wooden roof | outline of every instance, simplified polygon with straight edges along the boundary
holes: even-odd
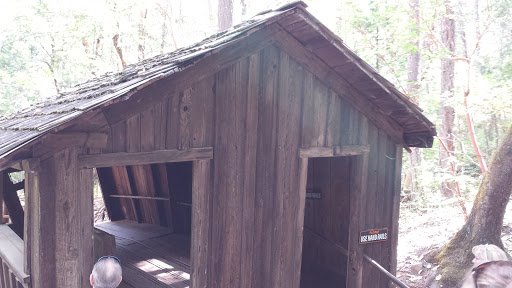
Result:
[[[263,12],[249,20],[188,47],[154,57],[128,66],[120,72],[105,74],[78,85],[69,91],[60,94],[17,113],[0,118],[0,159],[23,147],[63,124],[99,106],[105,107],[115,102],[123,101],[144,87],[175,73],[179,73],[205,57],[217,53],[232,43],[240,41],[254,32],[276,22],[285,30],[323,61],[351,85],[379,109],[381,113],[390,117],[403,129],[405,145],[412,147],[431,147],[436,132],[433,124],[421,113],[421,109],[411,102],[388,81],[381,76],[369,65],[343,44],[342,40],[305,10],[307,6],[302,2],[295,2],[275,10]]]

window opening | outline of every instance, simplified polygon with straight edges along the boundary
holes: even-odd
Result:
[[[99,168],[97,170],[99,188],[95,198],[103,198],[105,213],[104,218],[101,207],[95,209],[95,219],[102,219],[95,223],[95,258],[108,254],[113,254],[120,258],[123,268],[123,283],[129,287],[190,287],[190,265],[192,194],[192,162],[176,162],[141,165]]]

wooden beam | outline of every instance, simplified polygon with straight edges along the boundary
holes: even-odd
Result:
[[[403,142],[402,136],[403,130],[392,118],[384,114],[376,105],[361,97],[361,93],[339,75],[335,70],[330,67],[313,53],[305,48],[304,45],[297,40],[280,25],[271,25],[266,29],[274,31],[273,37],[279,47],[316,76],[322,82],[328,86],[340,96],[345,99],[377,126],[387,132],[395,142],[399,143]]]
[[[157,197],[142,196],[128,195],[110,195],[110,197],[119,198],[123,198],[140,199],[156,200],[169,201],[170,199],[171,198]]]
[[[0,171],[2,171],[10,168],[14,168],[16,169],[20,161],[24,159],[32,158],[32,150],[27,150],[27,146],[18,151],[13,152],[0,159]]]
[[[21,161],[15,161],[15,163],[14,161],[10,167],[10,168],[20,171],[24,169],[22,169],[22,165]]]
[[[206,147],[204,148],[194,148],[183,150],[161,150],[149,152],[143,152],[127,153],[123,152],[119,153],[113,153],[90,155],[79,155],[79,165],[83,168],[90,168],[109,167],[160,163],[179,162],[213,159],[213,147]]]
[[[67,148],[74,147],[92,148],[101,149],[106,148],[107,142],[108,134],[104,133],[73,132],[64,132],[62,133],[52,133],[45,136],[33,147],[33,157],[37,158],[47,156],[55,153]]]
[[[352,156],[366,154],[370,151],[370,146],[349,145],[344,146],[320,147],[303,148],[299,149],[299,158],[309,158],[330,157]]]

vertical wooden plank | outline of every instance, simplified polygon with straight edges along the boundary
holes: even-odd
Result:
[[[208,274],[209,247],[210,223],[210,203],[212,179],[211,176],[211,164],[210,160],[193,161],[192,174],[193,181],[192,196],[192,217],[191,262],[191,279],[192,287],[196,288],[205,288],[209,287]]]
[[[141,150],[141,127],[140,114],[138,114],[126,120],[126,152],[140,152]]]
[[[328,102],[329,98],[328,95],[330,90],[314,76],[306,73],[304,84],[304,100],[302,138],[302,147],[313,147],[324,146],[326,143],[327,124]]]
[[[348,250],[349,254],[349,259],[347,275],[347,287],[362,288],[363,278],[363,265],[362,250],[359,244],[359,232],[365,220],[365,215],[363,207],[367,199],[366,191],[368,168],[368,155],[365,154],[361,156],[353,156],[351,160],[352,171],[352,179],[350,199],[350,205],[351,209],[350,213],[349,244]]]
[[[126,143],[116,143],[114,140],[114,152],[139,152],[141,148],[141,128],[140,113],[120,123],[125,123],[125,125],[117,124],[121,126],[112,129],[114,130],[119,135],[118,138],[124,140]],[[132,190],[130,177],[128,167],[122,166],[124,167],[112,167],[113,174],[117,192],[121,195],[134,195]],[[132,220],[139,222],[143,220],[139,216],[141,212],[138,208],[141,201],[134,199],[123,198],[115,201],[120,203],[121,209],[123,211],[125,219]],[[124,148],[124,151],[120,150]]]
[[[294,277],[291,278],[292,287],[297,288],[300,284],[301,266],[302,260],[303,240],[304,214],[305,210],[306,192],[306,188],[308,176],[308,158],[300,158],[299,161],[299,175],[298,198],[298,210],[297,217],[295,221],[295,240],[294,238],[295,256],[293,266],[296,267],[294,271],[295,273]]]
[[[25,200],[25,208],[24,231],[24,271],[26,275],[31,275],[31,258],[32,250],[31,252],[32,234],[33,232],[31,228],[35,221],[32,220],[35,207],[33,205],[34,191],[39,191],[39,179],[40,163],[39,159],[30,159],[22,161],[22,166],[25,173],[25,186],[24,190]]]
[[[347,101],[342,98],[340,98],[341,112],[340,110],[341,116],[340,115],[341,127],[341,132],[340,130],[341,138],[341,145],[349,145],[351,144],[350,117],[351,105]]]
[[[187,149],[191,147],[191,132],[190,130],[191,122],[192,99],[191,101],[192,88],[188,88],[183,91],[179,93],[180,100],[179,102],[180,106],[179,107],[180,111],[179,116],[179,142],[178,149]]]
[[[15,288],[17,283],[16,276],[15,277],[14,273],[11,272],[10,275],[10,287]]]
[[[8,282],[7,278],[9,278],[6,276],[8,272],[8,268],[6,264],[1,261],[0,262],[0,283],[2,286],[3,287],[8,288]]]
[[[390,205],[388,182],[386,175],[387,173],[386,168],[386,163],[389,161],[386,149],[387,149],[387,143],[388,139],[387,135],[383,130],[379,130],[378,158],[377,177],[377,189],[375,201],[375,209],[373,213],[373,223],[374,227],[369,228],[386,228],[388,218],[388,214],[386,214],[386,206]],[[372,245],[373,251],[368,256],[372,257],[386,269],[388,265],[382,261],[385,257],[385,251],[384,247],[386,243],[385,242],[381,242],[376,245]],[[373,286],[379,286],[383,287],[388,285],[379,284],[387,282],[382,274],[377,269],[372,267],[372,271],[369,278]],[[366,217],[369,217],[369,211]]]
[[[116,188],[117,193],[120,195],[133,195],[127,170],[127,167],[123,166],[119,166],[115,167],[112,167],[112,174]],[[137,210],[133,199],[120,198],[119,201],[121,205],[121,209],[124,215],[124,219],[133,220],[138,222],[139,220]]]
[[[286,159],[285,155],[287,151],[283,151],[286,139],[283,139],[288,131],[283,131],[290,123],[280,123],[286,121],[287,111],[283,111],[282,106],[286,106],[288,101],[289,75],[289,57],[286,53],[279,53],[278,76],[277,104],[277,122],[276,120],[277,129],[276,133],[277,139],[275,158],[276,165],[275,172],[275,184],[273,196],[274,207],[272,213],[272,234],[268,236],[272,238],[271,248],[272,252],[271,265],[273,272],[271,275],[271,283],[266,284],[270,287],[280,287],[282,277],[286,277],[281,269],[281,265],[282,259],[286,257],[284,247],[287,243],[283,243],[284,239],[283,223],[284,211],[284,194],[287,187],[282,187],[282,185],[289,185],[286,180],[282,178],[285,174],[282,166],[285,165]],[[288,169],[293,169],[293,167],[285,167]]]
[[[169,97],[165,97],[160,104],[161,116],[160,131],[160,135],[158,139],[159,140],[156,144],[156,148],[157,150],[161,150],[166,149],[167,133],[168,129],[167,124],[168,124],[169,106]]]
[[[301,148],[307,148],[311,147],[313,136],[313,113],[314,105],[313,84],[314,76],[310,72],[306,71],[305,72],[303,87],[303,102],[302,115]]]
[[[314,80],[313,89],[314,105],[312,113],[313,113],[313,131],[312,146],[323,146],[326,144],[327,122],[328,103],[329,97],[329,91],[328,87],[323,84],[319,79],[315,77]]]
[[[190,111],[191,115],[190,122],[190,147],[213,147],[213,137],[215,126],[214,120],[215,84],[215,76],[210,76],[197,83],[192,87],[191,96],[191,102]]]
[[[166,149],[178,149],[179,145],[180,133],[180,93],[175,93],[170,95],[167,102],[167,120],[166,129],[167,127],[166,136]]]
[[[127,150],[127,143],[126,134],[127,128],[126,121],[123,121],[116,124],[112,125],[112,152],[116,153],[117,152],[126,152]]]
[[[55,176],[56,181],[55,190],[56,195],[55,202],[55,218],[54,218],[56,230],[55,236],[56,248],[55,252],[56,270],[56,287],[76,287],[81,286],[80,276],[81,272],[80,253],[80,223],[81,209],[79,203],[80,192],[79,171],[77,164],[77,159],[78,153],[77,149],[67,149],[54,154],[55,162]]]
[[[256,195],[255,218],[254,232],[255,234],[252,282],[252,287],[270,287],[271,283],[273,270],[271,264],[272,256],[272,228],[273,218],[275,182],[275,156],[277,137],[277,100],[279,52],[277,48],[273,46],[269,46],[262,51],[260,56],[261,60],[262,78],[260,78],[260,84],[261,90],[258,102],[257,152],[256,163]]]
[[[31,284],[33,288],[56,287],[56,245],[55,243],[56,225],[55,221],[56,213],[55,205],[56,185],[55,157],[51,157],[40,162],[39,182],[39,186],[33,186],[29,192],[31,196],[31,218],[32,224],[30,228],[31,240]]]
[[[382,136],[385,137],[385,141],[383,149],[384,153],[383,158],[385,168],[382,172],[385,180],[384,189],[382,193],[383,202],[381,210],[382,215],[379,226],[382,227],[390,228],[392,224],[391,222],[392,218],[394,180],[395,156],[395,144],[389,136],[385,135]],[[389,271],[391,258],[390,260],[391,250],[390,241],[380,242],[379,264]],[[382,282],[386,282],[388,278],[381,277]],[[388,287],[388,285],[381,284],[381,287]]]
[[[397,248],[398,244],[399,222],[400,197],[401,183],[402,156],[403,149],[402,144],[395,144],[395,157],[393,181],[392,214],[391,220],[390,233],[390,242],[391,252],[389,256],[391,260],[389,272],[396,276],[397,268]]]
[[[212,287],[240,287],[241,254],[242,214],[242,194],[243,177],[242,166],[244,154],[244,146],[243,139],[245,123],[245,113],[243,113],[247,97],[243,93],[241,85],[242,71],[247,70],[247,61],[242,60],[217,73],[216,121],[215,162],[214,167],[215,171],[213,201],[213,217],[216,221],[212,231],[212,259],[216,259],[216,264],[212,264],[213,272]]]
[[[5,283],[4,270],[4,264],[2,260],[2,258],[0,258],[0,288],[4,288],[6,287]]]
[[[341,106],[341,100],[339,96],[333,91],[329,89],[329,100],[327,120],[327,124],[326,143],[327,146],[341,146],[341,131],[342,127],[341,112],[342,107]]]
[[[161,114],[162,114],[161,104],[157,104],[148,109],[140,114],[140,151],[143,152],[158,150],[159,146],[161,142],[161,126],[165,124],[162,120]]]
[[[260,59],[259,54],[253,54],[248,58],[249,65],[245,81],[247,89],[246,121],[245,132],[245,148],[243,189],[244,193],[242,207],[243,211],[242,238],[241,249],[242,253],[241,257],[242,261],[241,266],[241,287],[252,288],[252,282],[253,258],[255,256],[254,241],[255,232],[254,229],[255,219],[256,181],[256,164],[257,142],[258,120],[258,102],[260,74]]]
[[[93,192],[94,188],[93,173],[93,169],[79,169],[79,184],[77,188],[78,198],[77,208],[79,209],[78,218],[79,216],[79,226],[75,228],[79,230],[79,242],[75,244],[79,252],[79,260],[78,264],[81,272],[80,277],[81,287],[88,287],[89,283],[89,276],[92,270],[94,263],[94,244],[93,237],[94,221]]]
[[[368,145],[369,131],[369,125],[373,125],[368,122],[368,118],[361,113],[360,112],[359,134],[359,140],[358,144],[363,146]]]
[[[154,183],[153,176],[150,165],[134,165],[129,167],[130,173],[129,174],[132,178],[133,185],[132,190],[133,195],[153,197],[156,196]],[[142,218],[141,221],[145,223],[154,224],[160,224],[158,211],[157,206],[157,202],[154,200],[150,200],[140,199],[139,202],[140,213]]]
[[[10,288],[10,272],[9,268],[5,262],[3,264],[3,269],[4,283],[4,287],[9,288]]]
[[[380,148],[380,134],[378,128],[371,124],[368,129],[368,142],[370,146],[368,169],[367,196],[366,206],[364,210],[366,214],[365,222],[362,228],[364,230],[368,229],[385,228],[383,227],[376,227],[380,224],[378,222],[381,217],[378,210],[381,200],[380,195],[383,191],[379,187],[379,179],[383,180],[380,176],[384,171],[379,169],[379,164],[386,163],[381,159]],[[379,271],[372,265],[366,262],[364,262],[363,272],[365,276],[363,282],[363,286],[369,285],[372,286],[376,284],[374,276],[379,277]],[[362,251],[370,257],[374,257],[378,256],[380,249],[377,242],[374,244],[364,245]]]
[[[299,159],[297,155],[297,150],[300,145],[300,122],[301,118],[302,92],[301,86],[303,77],[303,68],[294,61],[286,54],[281,52],[280,57],[278,110],[276,163],[276,181],[275,200],[276,206],[275,213],[278,224],[275,231],[279,234],[272,246],[277,246],[277,251],[274,255],[279,255],[278,262],[274,267],[276,278],[274,287],[292,287],[295,266],[293,265],[296,251],[294,245],[294,241],[296,233],[294,225],[290,225],[296,218],[299,210],[300,198],[297,192],[299,188]]]

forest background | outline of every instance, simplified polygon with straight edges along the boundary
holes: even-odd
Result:
[[[401,224],[409,233],[412,226],[422,226],[418,219],[435,222],[429,215],[442,216],[444,220],[438,220],[439,224],[456,225],[447,230],[454,233],[462,224],[476,194],[487,164],[512,122],[512,0],[306,0],[308,10],[342,39],[347,45],[423,109],[427,117],[436,124],[438,135],[432,149],[412,149],[410,153],[404,153]],[[52,0],[0,0],[0,116],[12,113],[101,74],[123,70],[125,66],[159,54],[185,47],[249,18],[262,11],[279,7],[290,1],[254,0],[102,0],[76,1]],[[438,248],[452,236],[443,233],[435,244],[427,243],[427,250]],[[407,273],[421,274],[422,268]],[[410,281],[414,281],[414,275],[408,275]]]

